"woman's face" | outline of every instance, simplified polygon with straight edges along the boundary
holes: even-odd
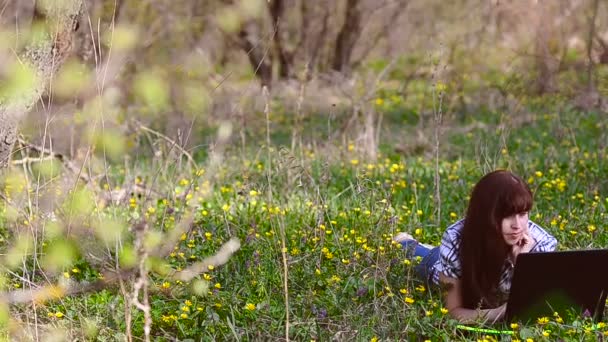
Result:
[[[503,237],[507,245],[512,246],[516,245],[520,240],[523,236],[524,233],[528,234],[528,212],[514,214],[503,219],[501,225]]]

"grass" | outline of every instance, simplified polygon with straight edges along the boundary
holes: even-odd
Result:
[[[286,314],[289,309],[289,338],[298,341],[354,340],[359,341],[409,340],[416,341],[493,340],[493,336],[460,331],[446,313],[437,289],[426,287],[413,277],[413,266],[419,261],[406,259],[399,245],[391,241],[396,232],[407,231],[424,243],[438,244],[445,227],[463,215],[472,185],[485,173],[495,168],[508,168],[523,176],[534,190],[536,202],[530,218],[558,237],[560,249],[599,248],[608,245],[608,234],[605,229],[608,187],[606,157],[606,122],[599,113],[580,113],[570,109],[537,109],[523,122],[499,126],[514,119],[505,114],[489,112],[466,120],[484,124],[462,131],[455,126],[446,128],[441,146],[440,177],[441,217],[435,217],[434,160],[424,149],[407,156],[395,152],[393,141],[404,138],[394,134],[411,130],[411,111],[403,111],[403,118],[392,106],[382,134],[380,156],[377,161],[364,161],[355,139],[348,142],[326,141],[321,147],[292,152],[287,148],[289,133],[280,133],[271,148],[229,149],[218,170],[203,169],[190,172],[164,167],[161,172],[144,159],[126,169],[116,165],[111,184],[137,183],[158,185],[162,196],[132,196],[126,205],[99,207],[93,217],[106,216],[129,223],[144,217],[153,231],[169,232],[184,213],[193,208],[195,215],[193,228],[183,235],[166,261],[172,267],[179,270],[217,251],[228,238],[238,236],[243,246],[224,266],[207,270],[191,283],[170,280],[160,272],[151,272],[152,335],[157,341],[184,340],[275,340],[285,338]],[[126,338],[124,298],[116,288],[91,294],[69,297],[44,304],[12,306],[10,315],[22,322],[35,321],[42,327],[59,329],[88,340],[113,340]],[[608,335],[608,327],[602,322],[598,331],[591,331],[589,321],[579,316],[541,317],[536,324],[502,327],[515,331],[513,340],[553,341],[557,340],[596,341],[598,334]],[[57,278],[67,281],[91,281],[100,276],[93,265],[81,256],[57,272]],[[132,335],[143,336],[143,312],[132,309]],[[8,273],[4,288],[26,287],[26,283]],[[13,221],[5,219],[3,238],[8,241],[15,233]],[[305,135],[322,134],[327,122],[319,119]],[[209,187],[205,200],[197,202],[188,195]],[[283,253],[288,265],[288,279],[283,279]],[[289,306],[284,301],[284,280],[288,284]],[[114,252],[122,260],[128,260],[128,253]],[[15,266],[14,272],[25,275],[29,273]],[[286,247],[282,250],[281,235],[284,230]],[[86,226],[93,220],[88,215],[81,225]],[[47,238],[43,240],[51,247],[54,240]]]

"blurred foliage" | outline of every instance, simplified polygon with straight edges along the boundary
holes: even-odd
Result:
[[[436,292],[416,282],[411,273],[416,260],[407,260],[391,238],[398,230],[408,231],[424,242],[438,243],[444,227],[464,213],[466,194],[478,176],[494,168],[510,168],[524,175],[538,196],[533,218],[560,238],[566,248],[606,245],[608,238],[602,224],[606,217],[606,123],[602,113],[608,92],[608,67],[601,59],[601,44],[594,44],[591,90],[587,72],[588,58],[584,44],[570,43],[585,36],[589,18],[578,12],[570,16],[553,3],[547,10],[563,33],[551,31],[538,48],[530,42],[530,32],[543,27],[536,2],[500,5],[477,1],[279,1],[96,0],[87,5],[71,58],[64,62],[24,125],[24,136],[34,144],[20,146],[14,153],[15,164],[1,176],[0,252],[5,269],[0,275],[3,290],[35,289],[35,284],[89,284],[102,279],[107,268],[128,271],[121,290],[115,288],[30,306],[0,307],[0,324],[22,323],[35,315],[36,322],[91,339],[123,340],[128,327],[136,337],[144,334],[144,313],[130,308],[136,266],[149,272],[153,335],[160,340],[174,338],[269,340],[283,335],[287,310],[294,325],[288,333],[294,340],[354,340],[403,339],[405,326],[411,339],[448,340],[456,335]],[[20,43],[14,34],[1,31],[0,42],[0,106],[31,88],[38,76],[32,67],[3,62]],[[190,283],[175,280],[171,275],[215,253],[227,239],[237,236],[244,245],[224,267],[208,267]],[[521,329],[518,336],[545,339],[587,335],[588,321],[572,316],[565,324],[552,317],[550,332],[545,321]],[[353,43],[340,66],[334,66],[341,30],[353,26],[342,43]],[[178,234],[166,257],[153,256],[141,263],[141,247],[148,252],[156,251]],[[38,38],[46,28],[35,23],[22,38]],[[435,171],[440,174],[441,207],[437,207],[434,185]],[[600,12],[597,23],[597,37],[604,35],[606,12]],[[552,91],[538,92],[537,82],[550,77]],[[193,225],[180,233],[180,220],[192,213]],[[285,308],[282,282],[289,284],[290,307]],[[289,265],[287,279],[283,279],[282,256]],[[269,97],[260,90],[260,82],[268,82]],[[596,95],[581,106],[580,95]],[[360,6],[349,15],[347,3]],[[441,160],[434,160],[436,146]]]

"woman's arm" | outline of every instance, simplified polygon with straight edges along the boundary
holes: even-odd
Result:
[[[441,285],[446,308],[452,317],[464,324],[477,322],[481,321],[487,323],[494,323],[503,317],[506,309],[506,303],[497,308],[481,310],[482,309],[469,309],[462,307],[461,285],[461,281],[458,279],[447,277],[441,273],[439,275],[439,281]]]

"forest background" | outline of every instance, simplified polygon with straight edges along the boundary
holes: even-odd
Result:
[[[537,198],[531,218],[559,238],[561,249],[605,247],[608,241],[605,229],[608,190],[606,161],[608,94],[608,5],[600,0],[547,1],[293,0],[145,0],[3,0],[0,5],[0,152],[3,170],[0,233],[3,335],[9,340],[407,340],[494,339],[482,333],[465,335],[447,315],[438,293],[411,277],[416,260],[408,260],[391,236],[407,230],[423,242],[438,244],[445,226],[463,216],[470,188],[481,175],[496,168],[509,168],[527,179]],[[594,326],[585,315],[557,313],[534,322],[508,325],[514,340],[594,339],[607,331],[604,322]]]

